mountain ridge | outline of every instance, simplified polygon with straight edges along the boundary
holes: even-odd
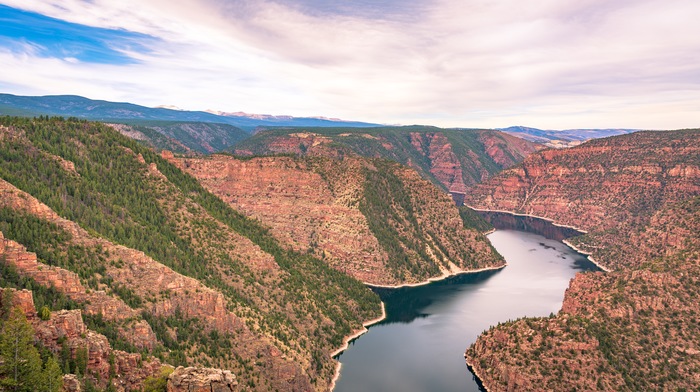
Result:
[[[115,102],[103,100],[95,100],[75,95],[22,96],[0,93],[0,112],[11,109],[19,112],[24,111],[28,116],[50,115],[82,118],[92,120],[106,121],[123,120],[149,120],[218,123],[232,125],[250,131],[261,126],[338,126],[338,121],[323,118],[305,117],[290,117],[276,118],[272,117],[261,119],[254,117],[220,115],[205,111],[192,111],[158,107],[153,108],[126,102]],[[352,121],[340,121],[343,126],[373,127],[379,124]]]

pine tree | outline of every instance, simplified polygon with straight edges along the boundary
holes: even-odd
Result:
[[[61,389],[62,385],[62,372],[58,363],[54,356],[48,358],[44,368],[42,380],[42,386],[41,390],[48,392],[57,392]]]
[[[24,314],[19,308],[15,308],[4,323],[0,339],[0,356],[2,360],[0,367],[0,387],[5,390],[19,392],[41,390],[41,380],[43,375],[41,358],[38,351],[33,344],[33,338],[34,332],[32,326],[28,323]]]

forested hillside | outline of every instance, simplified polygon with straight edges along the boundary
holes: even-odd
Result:
[[[241,214],[203,188],[197,181],[147,148],[104,125],[73,119],[65,120],[54,118],[25,119],[5,117],[0,118],[0,227],[7,241],[15,241],[36,254],[36,261],[26,257],[9,258],[21,279],[31,278],[43,283],[29,285],[33,290],[57,293],[38,301],[54,309],[79,307],[90,327],[108,336],[111,346],[151,354],[171,364],[194,364],[232,369],[242,385],[258,390],[326,390],[336,367],[328,354],[341,345],[343,337],[361,327],[361,321],[379,316],[379,299],[358,281],[334,269],[312,255],[284,248],[260,223]],[[107,379],[89,378],[105,388]]]
[[[309,156],[322,156],[338,158],[350,155],[389,159],[414,168],[425,178],[447,191],[463,195],[467,188],[488,178],[505,168],[520,162],[528,155],[538,149],[538,145],[498,131],[444,129],[425,126],[408,126],[404,127],[350,128],[283,128],[264,130],[237,144],[231,151],[240,155],[264,155],[286,153]]]

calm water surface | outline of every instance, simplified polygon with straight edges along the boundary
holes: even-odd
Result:
[[[546,316],[559,310],[570,279],[579,271],[597,269],[594,265],[562,243],[535,234],[517,231],[499,230],[489,235],[489,239],[508,264],[504,269],[460,276],[425,286],[392,290],[376,289],[386,304],[388,319],[372,327],[370,331],[353,342],[348,349],[338,357],[342,365],[341,377],[336,386],[335,392],[430,391],[479,391],[479,387],[466,366],[463,353],[482,331],[499,322],[526,316]]]

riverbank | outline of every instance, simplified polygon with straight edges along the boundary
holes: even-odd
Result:
[[[562,240],[563,243],[569,247],[577,252],[586,256],[588,260],[592,262],[594,264],[600,269],[605,272],[610,272],[611,270],[605,267],[596,261],[591,255],[592,253],[580,249],[567,240]]]
[[[340,354],[349,348],[349,343],[355,339],[368,332],[368,327],[369,327],[382,321],[386,318],[386,310],[384,302],[381,302],[382,313],[380,317],[364,322],[362,328],[356,332],[344,338],[342,347],[331,353],[331,357],[333,358]],[[330,387],[330,391],[333,391],[336,383],[340,376],[341,366],[342,368],[342,363],[338,361],[333,379],[332,379]]]
[[[487,212],[502,213],[522,217],[527,217],[539,219],[546,221],[557,227],[565,228],[575,230],[587,235],[588,231],[577,227],[568,225],[560,224],[549,218],[529,214],[525,214],[515,213],[511,211],[501,210],[481,209],[468,205],[464,205],[467,207],[472,209],[476,211]]]
[[[472,274],[494,270],[500,270],[507,266],[507,262],[500,266],[483,268],[476,270],[461,271],[449,274],[443,274],[442,276],[431,278],[425,281],[413,284],[395,285],[378,285],[362,282],[369,287],[378,288],[391,288],[416,287],[426,285],[460,275],[467,274]],[[382,310],[382,315],[379,317],[363,323],[363,328],[344,338],[342,347],[331,353],[332,359],[344,351],[348,349],[350,342],[368,332],[368,326],[369,327],[382,321],[386,318],[386,310],[384,302],[381,302]],[[335,373],[330,385],[330,391],[333,391],[341,373],[342,364],[339,360],[336,368]]]
[[[504,261],[503,265],[491,267],[487,267],[475,270],[465,270],[451,273],[447,273],[437,277],[430,278],[427,280],[421,282],[409,284],[393,285],[381,285],[364,282],[363,283],[369,287],[376,288],[385,288],[394,289],[412,287],[417,287],[426,285],[443,280],[457,276],[467,274],[473,274],[483,272],[503,269],[508,265]]]
[[[465,360],[468,370],[474,375],[477,385],[482,389],[487,392],[489,392],[489,388],[485,385],[483,381],[484,379],[478,372],[475,367],[471,364],[470,363],[467,357],[466,352],[465,354]]]

